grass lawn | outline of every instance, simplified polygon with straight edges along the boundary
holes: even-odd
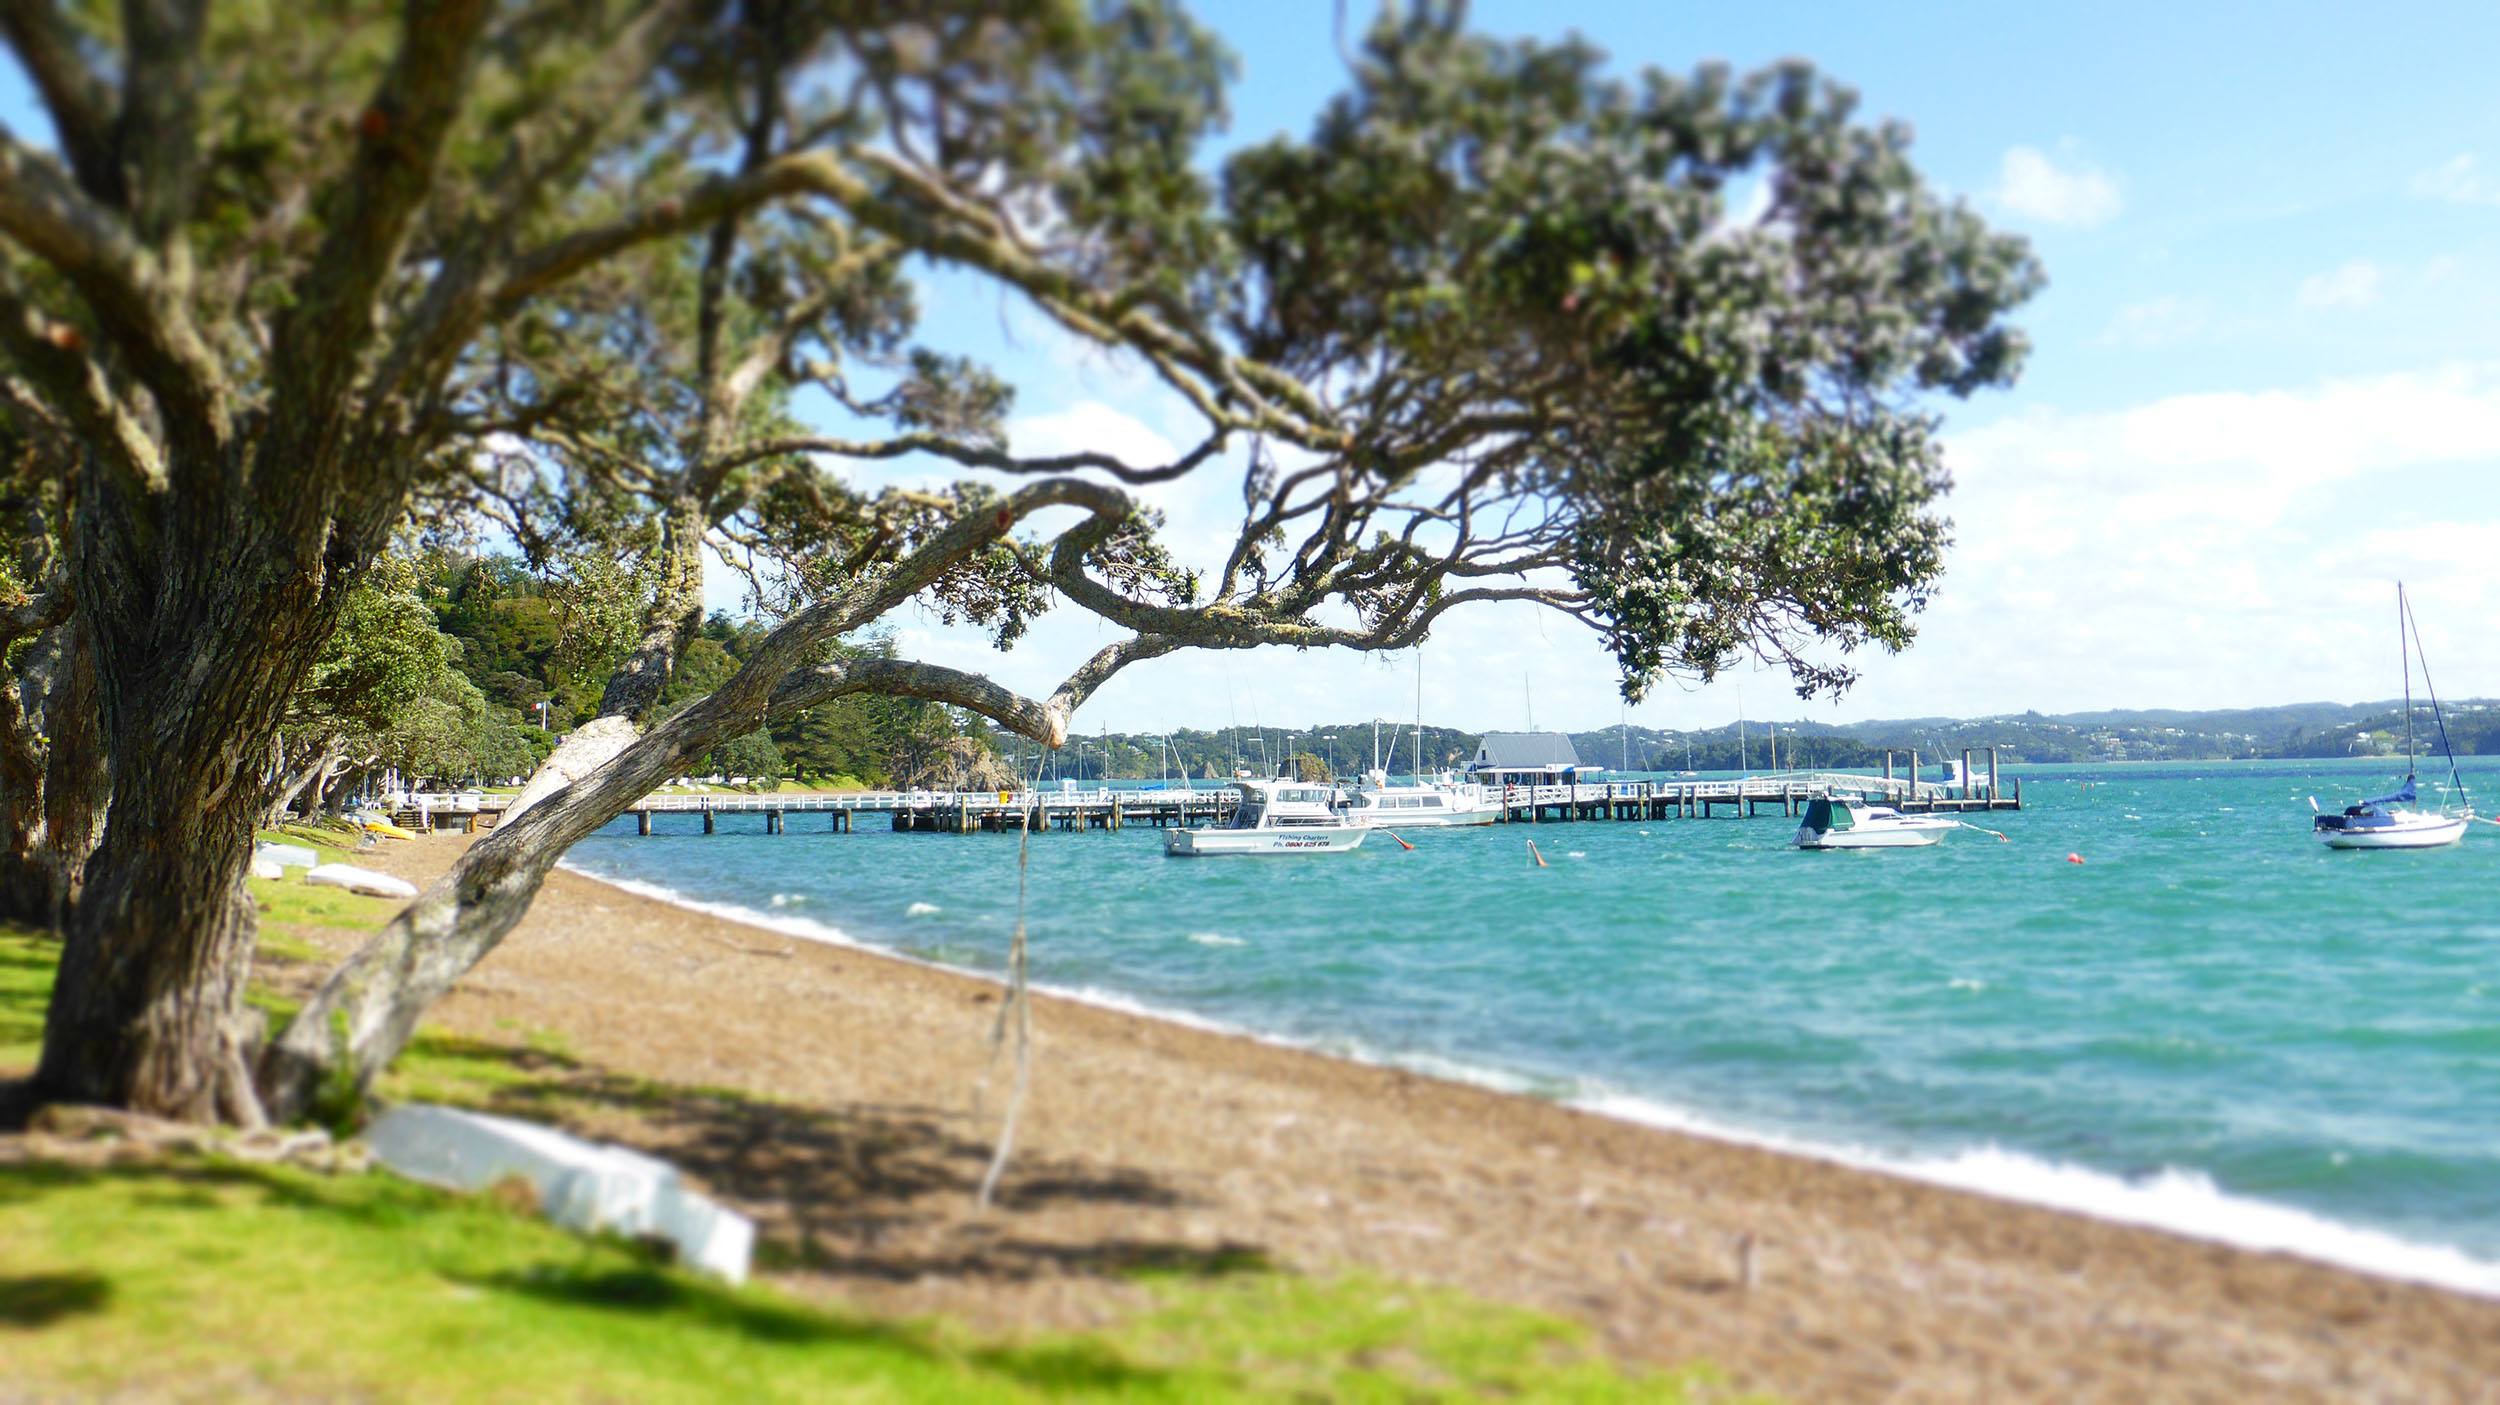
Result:
[[[1153,1305],[1110,1329],[1083,1334],[990,1339],[945,1321],[880,1318],[794,1299],[764,1282],[734,1289],[673,1269],[636,1244],[567,1234],[493,1196],[452,1196],[377,1173],[333,1175],[199,1157],[115,1166],[0,1160],[0,1394],[161,1399],[1010,1401],[1072,1397],[1151,1401],[1537,1399],[1595,1401],[1724,1398],[1706,1376],[1630,1376],[1601,1359],[1577,1325],[1448,1293],[1362,1277],[1310,1278],[1251,1263],[1222,1272],[1141,1274]],[[386,1093],[513,1108],[514,1094],[563,1093],[533,1071],[571,1062],[560,1037],[540,1032],[503,1044],[425,1035],[391,1075]],[[0,1077],[22,1072],[35,1058],[55,948],[45,937],[0,928]],[[255,884],[272,953],[310,950],[290,927],[378,927],[394,904],[285,883]],[[655,1102],[695,1090],[651,1088]]]
[[[1108,1332],[995,1344],[937,1323],[870,1319],[798,1303],[763,1287],[728,1289],[657,1264],[632,1245],[573,1237],[482,1197],[451,1197],[378,1174],[331,1176],[208,1161],[141,1168],[0,1167],[0,1344],[16,1387],[159,1397],[308,1396],[420,1401],[467,1399],[1013,1401],[1064,1395],[1179,1401],[1270,1398],[1397,1401],[1498,1395],[1599,1401],[1661,1398],[1670,1383],[1629,1381],[1596,1362],[1559,1323],[1359,1278],[1316,1283],[1268,1272],[1162,1285],[1159,1306]]]

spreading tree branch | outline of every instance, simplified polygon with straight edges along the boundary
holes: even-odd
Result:
[[[0,132],[0,231],[59,273],[86,304],[101,331],[127,359],[132,373],[149,390],[166,424],[168,441],[211,455],[226,436],[220,374],[156,258],[134,241],[118,216],[84,195],[50,160]]]
[[[438,156],[460,109],[489,0],[407,0],[399,52],[358,121],[358,138],[351,162],[317,203],[327,236],[298,287],[298,300],[278,325],[269,359],[270,398],[282,410],[257,462],[277,474],[297,475],[331,463],[350,410],[348,390],[361,371],[376,328],[376,299],[398,265],[415,217],[432,189]]]
[[[187,276],[188,261],[180,243],[181,222],[189,215],[199,167],[198,123],[199,49],[205,27],[207,0],[126,0],[122,7],[124,51],[123,101],[114,146],[131,186],[129,208],[133,230],[144,246],[169,252],[178,278]]]
[[[77,35],[53,0],[17,0],[0,7],[0,31],[23,65],[42,99],[81,189],[107,207],[120,208],[126,199],[108,118],[111,96],[108,86],[77,51]]]

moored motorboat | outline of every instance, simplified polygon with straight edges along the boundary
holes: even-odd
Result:
[[[1390,786],[1385,772],[1377,768],[1367,773],[1343,814],[1350,823],[1366,828],[1428,828],[1490,825],[1499,819],[1500,803],[1480,784],[1458,782],[1445,775],[1408,786]]]
[[[1361,846],[1369,829],[1351,823],[1331,805],[1333,787],[1281,780],[1242,780],[1232,783],[1241,798],[1229,822],[1221,826],[1169,830],[1165,836],[1166,856],[1267,855],[1349,851]]]
[[[1935,844],[1960,823],[1951,817],[1928,815],[1905,815],[1892,806],[1877,804],[1858,796],[1831,796],[1812,799],[1791,843],[1802,849],[1921,847]]]

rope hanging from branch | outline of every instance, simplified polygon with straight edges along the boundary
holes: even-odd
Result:
[[[1012,1026],[1014,1076],[998,1139],[976,1194],[976,1209],[987,1212],[1012,1150],[1030,1079],[1030,1013],[1027,974],[1027,903],[1030,841],[1034,827],[1043,820],[1039,789],[1042,772],[1055,748],[1037,758],[1029,791],[1036,801],[1021,827],[1017,860],[1016,912],[1009,954],[1007,988],[989,1042],[989,1055],[975,1093],[976,1117],[999,1056]]]

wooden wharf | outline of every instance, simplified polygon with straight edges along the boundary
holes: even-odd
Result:
[[[1728,780],[1680,779],[1593,784],[1504,787],[1500,798],[1504,822],[1603,820],[1654,820],[1715,817],[1724,809],[1732,816],[1751,818],[1774,808],[1786,818],[1797,818],[1812,799],[1837,794],[1863,795],[1907,813],[1957,813],[2022,809],[2020,778],[2008,790],[2001,785],[1997,749],[1986,749],[1985,780],[1972,764],[1979,749],[1964,749],[1960,784],[1918,780],[1919,752],[1909,751],[1907,771],[1895,775],[1895,753],[1887,752],[1882,776],[1843,772],[1786,772]]]
[[[1239,799],[1229,789],[1137,791],[854,792],[818,795],[654,795],[632,808],[640,834],[651,834],[654,814],[700,812],[708,835],[727,816],[763,813],[766,833],[785,833],[789,815],[824,813],[834,832],[851,832],[860,814],[885,814],[896,832],[997,832],[1022,829],[1119,829],[1135,824],[1165,827],[1229,819]]]
[[[1110,831],[1141,824],[1159,828],[1221,822],[1232,817],[1238,794],[1227,787],[1205,789],[950,792],[874,791],[811,794],[655,793],[629,809],[640,835],[653,835],[655,815],[700,814],[704,834],[715,834],[731,819],[759,818],[764,834],[786,834],[793,816],[824,815],[824,832],[852,833],[860,815],[885,815],[896,832],[955,833],[1100,829]],[[1976,750],[1965,750],[1959,785],[1919,779],[1916,751],[1906,772],[1896,775],[1890,753],[1882,775],[1841,772],[1775,773],[1730,780],[1670,779],[1501,787],[1496,795],[1500,822],[1653,821],[1776,814],[1795,819],[1813,799],[1834,794],[1859,794],[1908,812],[1953,814],[2022,809],[2021,780],[2001,787],[1995,749],[1989,748],[1984,775],[1971,764]],[[450,821],[469,827],[491,827],[507,798],[427,795],[425,805],[400,811],[401,822],[415,827]]]

